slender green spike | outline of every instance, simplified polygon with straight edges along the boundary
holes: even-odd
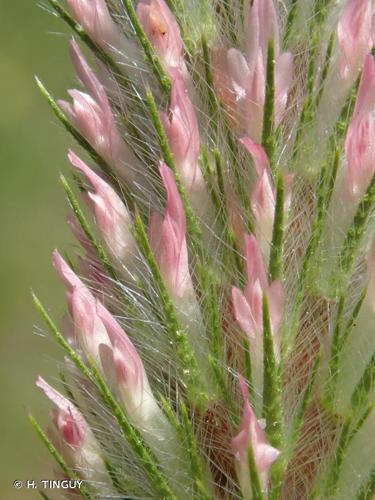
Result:
[[[277,181],[275,210],[274,219],[272,240],[269,267],[269,273],[270,281],[281,279],[283,272],[283,245],[284,223],[284,182],[282,174],[279,173]]]
[[[368,404],[368,399],[371,392],[375,386],[375,352],[371,358],[366,367],[363,373],[352,394],[351,401],[351,406],[353,415],[357,415],[363,408],[363,406]]]
[[[115,62],[111,56],[94,42],[79,23],[76,22],[66,9],[62,6],[58,0],[47,0],[58,17],[60,17],[87,46],[106,66],[110,67],[117,82],[123,87],[128,88],[131,84],[121,67]]]
[[[366,422],[368,418],[372,412],[374,408],[374,404],[370,404],[364,411],[357,421],[352,429],[351,428],[350,434],[348,437],[348,441],[347,445],[348,447],[350,443],[362,428]]]
[[[152,251],[143,222],[139,214],[136,214],[135,223],[135,237],[142,252],[149,266],[158,289],[163,306],[167,328],[171,339],[174,343],[180,363],[181,377],[185,382],[190,393],[193,399],[199,405],[204,407],[207,401],[207,395],[205,391],[202,387],[202,380],[200,371],[198,367],[196,356],[190,344],[188,336],[179,321],[172,301],[165,286],[158,266]]]
[[[352,223],[346,235],[339,257],[339,265],[342,271],[343,277],[345,277],[350,271],[355,260],[356,256],[369,222],[370,218],[374,211],[375,203],[375,174],[372,178],[367,190],[360,202]]]
[[[171,81],[162,64],[139,21],[136,11],[133,4],[132,0],[120,0],[131,22],[137,37],[152,68],[163,90],[169,95],[171,88]]]
[[[275,88],[275,65],[274,42],[271,38],[268,43],[267,59],[266,80],[265,100],[263,120],[262,143],[267,153],[272,170],[274,166],[275,140],[274,129],[274,124],[275,116],[274,118]]]
[[[321,74],[318,94],[317,94],[314,105],[316,109],[320,102],[323,93],[324,87],[328,73],[329,68],[331,63],[332,55],[334,44],[336,34],[333,31],[329,39],[324,62],[323,67]]]
[[[185,447],[186,445],[191,461],[191,469],[192,475],[195,479],[196,490],[197,498],[204,500],[209,500],[213,498],[209,493],[205,485],[206,482],[207,472],[204,467],[201,455],[198,448],[191,421],[189,417],[187,409],[184,403],[181,403],[181,410],[182,424],[186,438]]]
[[[177,417],[176,413],[167,400],[163,396],[159,395],[159,398],[165,414],[175,430],[178,438],[181,444],[188,452],[190,459],[190,464],[192,475],[194,479],[195,494],[194,498],[205,500],[212,500],[212,496],[209,492],[206,484],[208,471],[204,469],[204,464],[202,458],[198,449],[191,422],[188,415],[186,407],[183,403],[180,405],[181,411],[181,422]]]
[[[283,45],[287,46],[291,34],[294,21],[296,17],[298,4],[298,0],[292,0],[290,5],[284,34]]]
[[[214,80],[211,68],[210,56],[207,41],[205,36],[203,33],[201,40],[203,59],[205,72],[205,76],[207,85],[207,89],[209,105],[210,119],[210,123],[212,127],[213,132],[216,133],[218,125],[218,114],[220,110],[220,106],[214,89]]]
[[[232,394],[228,385],[227,376],[221,365],[220,367],[218,360],[214,357],[211,354],[208,359],[216,384],[219,389],[226,407],[230,411],[230,416],[234,424],[238,424],[238,418],[235,403],[233,399]]]
[[[71,123],[55,100],[40,80],[36,76],[35,78],[36,82],[42,94],[45,98],[50,106],[55,115],[65,128],[71,134],[81,147],[87,151],[91,157],[100,167],[107,175],[112,176],[112,171],[111,167],[107,164],[103,158],[99,156],[95,150],[89,143],[77,130]]]
[[[324,498],[334,498],[337,491],[341,468],[347,447],[350,434],[350,430],[352,421],[351,416],[344,421],[341,431],[336,451],[332,460],[332,462],[327,473],[327,482],[324,493]]]
[[[308,382],[304,391],[303,396],[296,414],[292,423],[290,436],[289,441],[289,448],[288,453],[290,458],[300,437],[301,430],[304,423],[304,419],[306,411],[312,399],[313,393],[319,370],[321,359],[321,352],[316,357],[311,373],[310,378]]]
[[[98,156],[96,152],[86,140],[75,128],[68,119],[56,101],[38,77],[34,77],[40,91],[50,106],[55,115],[64,126],[67,130],[77,141],[84,149],[86,149],[96,162]]]
[[[228,252],[226,248],[224,249],[225,257],[229,260],[233,260],[239,275],[242,276],[243,272],[243,262],[237,246],[236,240],[230,225],[228,210],[226,204],[221,201],[226,199],[226,195],[224,173],[222,156],[219,150],[215,149],[214,154],[217,181],[219,193],[218,196],[220,208],[219,216],[222,223],[224,236],[226,243],[230,251]]]
[[[282,437],[281,429],[282,425],[281,398],[281,384],[280,375],[275,356],[274,349],[274,345],[267,297],[264,294],[263,299],[263,360],[264,373],[263,392],[263,415],[266,421],[266,432],[273,447],[280,448]]]
[[[244,375],[246,380],[247,380],[249,389],[249,397],[250,401],[254,401],[254,390],[252,370],[252,366],[250,352],[250,344],[248,338],[244,338],[243,343],[243,347],[245,367]]]
[[[328,476],[327,483],[325,490],[326,498],[334,498],[337,490],[340,471],[350,437],[350,430],[352,421],[349,416],[345,421],[343,425],[340,433],[340,437],[338,442],[337,449],[334,455],[331,466],[328,471],[327,476]]]
[[[344,330],[343,327],[343,318],[344,308],[346,301],[346,297],[345,293],[341,293],[340,296],[336,314],[335,325],[333,336],[330,348],[328,367],[329,376],[327,384],[325,397],[328,405],[330,405],[334,399],[336,390],[336,386],[339,373],[339,365],[343,344],[342,338]]]
[[[176,184],[184,206],[187,223],[188,231],[191,237],[192,243],[200,258],[204,260],[203,257],[207,258],[207,254],[202,247],[202,232],[197,218],[194,213],[181,180],[174,161],[173,154],[169,146],[169,142],[159,115],[155,100],[152,92],[148,90],[146,96],[151,118],[157,134],[160,146],[165,162],[172,170],[175,176]]]
[[[250,478],[251,482],[252,500],[265,500],[262,490],[261,483],[255,461],[254,454],[251,444],[248,450],[248,462]]]
[[[76,198],[73,191],[63,175],[61,175],[60,179],[72,209],[83,231],[95,249],[97,253],[100,260],[109,274],[109,277],[116,278],[116,274],[109,260],[103,247],[97,240],[94,235]]]
[[[371,471],[371,473],[367,481],[365,481],[358,492],[356,496],[356,500],[372,500],[373,496],[375,493],[375,466]]]
[[[46,447],[49,452],[58,464],[66,476],[71,480],[75,480],[80,479],[75,473],[66,463],[64,459],[49,439],[33,416],[29,414],[29,419],[31,424]],[[94,498],[83,484],[78,491],[80,495],[87,500],[93,500]]]
[[[59,345],[66,351],[70,358],[85,378],[92,381],[92,375],[90,371],[85,364],[82,359],[74,350],[57,327],[42,304],[34,293],[32,295],[34,303],[37,309],[46,323],[50,331],[53,335]]]
[[[116,401],[103,377],[93,362],[89,360],[91,370],[95,381],[102,397],[116,419],[125,437],[147,474],[150,483],[161,498],[168,500],[177,500],[170,487],[167,480],[160,469],[155,458],[146,446],[138,432],[133,428],[118,402]]]

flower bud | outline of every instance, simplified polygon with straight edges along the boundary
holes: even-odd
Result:
[[[246,498],[251,496],[251,487],[249,467],[249,448],[251,448],[254,458],[255,465],[263,488],[266,488],[268,472],[271,466],[280,455],[280,451],[270,445],[267,441],[266,435],[251,406],[248,399],[248,388],[244,379],[240,377],[239,381],[243,399],[243,410],[239,433],[232,440],[232,448],[234,452],[237,463],[237,470],[243,494]]]
[[[76,20],[96,43],[104,49],[115,48],[119,48],[122,35],[120,29],[112,18],[109,11],[105,0],[67,0],[68,5],[72,13]]]
[[[187,191],[192,190],[197,183],[203,183],[203,177],[198,166],[198,159],[200,148],[200,139],[197,119],[194,108],[189,98],[187,89],[183,79],[177,72],[173,72],[173,77],[169,113],[170,114],[160,113],[177,168]]]
[[[365,192],[375,171],[375,127],[372,115],[375,99],[375,61],[372,55],[366,55],[364,67],[352,120],[349,126],[346,137],[345,148],[348,166],[346,180],[349,193],[354,200],[358,200]]]
[[[178,24],[176,20],[164,0],[141,0],[137,6],[137,13],[144,30],[154,47],[157,54],[160,58],[169,73],[173,68],[181,69],[183,65],[183,45]]]
[[[225,104],[230,110],[235,122],[253,141],[260,143],[262,136],[266,81],[268,49],[269,41],[273,39],[275,62],[275,123],[277,127],[283,116],[286,107],[288,91],[291,83],[293,62],[292,54],[288,53],[280,54],[278,26],[276,13],[272,0],[254,0],[250,5],[246,32],[247,52],[245,56],[237,49],[232,48],[228,50],[225,56],[222,55],[216,58],[217,62],[215,66],[215,80],[219,95],[223,98]]]
[[[67,399],[56,390],[49,385],[42,377],[38,377],[36,384],[53,403],[56,407],[53,413],[53,418],[55,429],[54,437],[55,445],[69,466],[79,471],[81,476],[85,479],[91,481],[98,481],[109,480],[107,474],[105,465],[101,457],[101,452],[98,444],[88,424],[78,409]]]
[[[186,223],[184,210],[183,206],[172,171],[163,163],[160,165],[160,172],[167,194],[167,204],[164,219],[157,213],[152,218],[150,224],[150,242],[160,269],[161,274],[168,290],[172,297],[178,301],[191,291],[192,285],[188,264],[188,256],[186,240]]]
[[[232,296],[235,318],[241,328],[248,336],[250,340],[258,339],[262,335],[263,329],[263,315],[262,310],[263,294],[267,294],[269,305],[270,317],[272,332],[274,339],[275,356],[279,360],[280,352],[280,348],[278,336],[277,336],[284,309],[284,293],[282,285],[279,281],[274,281],[269,285],[265,266],[258,241],[253,235],[245,235],[248,283],[243,293],[234,286],[232,290]],[[259,343],[259,349],[261,349],[261,343]],[[254,354],[259,356],[259,352]]]
[[[70,90],[69,93],[73,100],[73,104],[60,100],[59,104],[63,110],[71,120],[73,124],[99,155],[127,181],[134,180],[134,174],[131,168],[127,168],[127,164],[132,164],[136,162],[134,155],[132,154],[122,138],[117,127],[113,113],[104,88],[90,68],[83,56],[77,44],[73,40],[71,44],[71,54],[78,76],[90,94],[76,90]]]
[[[94,189],[94,193],[90,192],[88,195],[92,203],[95,213],[97,224],[105,242],[113,257],[121,261],[127,266],[134,259],[135,243],[131,230],[131,220],[128,212],[124,204],[113,188],[96,174],[76,155],[70,150],[68,157],[72,165],[79,169],[86,177]]]
[[[96,303],[95,299],[89,290],[75,274],[62,258],[59,253],[55,250],[53,254],[53,264],[67,287],[67,298],[72,320],[74,325],[75,335],[85,355],[90,357],[100,366],[99,344],[111,345],[103,324],[97,314],[96,309]]]
[[[97,313],[105,328],[111,343],[110,346],[103,345],[100,352],[104,373],[109,375],[109,378],[115,378],[119,396],[129,416],[135,425],[141,428],[148,429],[156,415],[161,412],[152,393],[142,361],[131,341],[119,324],[109,312],[98,302],[97,305]]]
[[[339,65],[339,69],[341,78],[351,80],[355,78],[363,64],[366,52],[370,49],[371,19],[371,13],[372,9],[370,0],[348,0],[344,8],[338,23],[337,33],[340,50]]]

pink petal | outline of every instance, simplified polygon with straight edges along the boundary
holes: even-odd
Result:
[[[339,64],[341,77],[347,79],[355,77],[358,71],[363,64],[363,60],[368,49],[371,31],[371,2],[368,0],[348,0],[338,23],[338,28],[337,32],[340,49],[340,59]]]
[[[267,272],[264,263],[259,244],[255,236],[253,235],[245,235],[246,257],[247,267],[248,283],[255,283],[256,280],[259,280],[261,286],[263,291],[267,288],[268,284]]]
[[[242,292],[236,287],[232,287],[232,300],[235,318],[242,330],[251,338],[255,338],[258,328],[254,318],[252,309],[251,309],[250,305]]]
[[[245,147],[251,155],[253,159],[255,168],[257,173],[260,178],[264,170],[269,171],[270,167],[269,166],[269,162],[268,157],[264,149],[261,145],[254,142],[250,137],[244,137],[239,140]]]
[[[277,58],[275,68],[275,125],[278,126],[282,119],[287,103],[288,93],[293,77],[293,56],[290,52],[282,54]]]
[[[54,249],[52,256],[52,261],[54,266],[60,277],[63,281],[70,291],[75,287],[84,285],[71,268],[65,261],[59,253],[57,249]]]

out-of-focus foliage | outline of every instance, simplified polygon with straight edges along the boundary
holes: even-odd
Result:
[[[66,52],[66,34],[58,35],[50,33],[64,28],[38,6],[36,0],[2,0],[0,8],[0,81],[1,110],[0,115],[0,205],[1,233],[0,256],[0,385],[0,433],[1,437],[0,456],[0,497],[8,500],[40,498],[35,490],[15,490],[12,485],[13,480],[52,478],[52,471],[27,418],[28,409],[41,405],[41,397],[34,389],[34,381],[41,362],[46,370],[54,369],[55,350],[52,342],[40,339],[33,334],[32,324],[38,323],[30,295],[31,286],[44,294],[48,289],[48,302],[59,311],[58,302],[62,304],[61,291],[51,267],[47,265],[52,248],[68,238],[68,232],[64,225],[64,197],[59,185],[57,172],[65,170],[64,159],[67,139],[64,133],[60,132],[34,82],[33,75],[38,74],[61,95],[70,82],[69,61]],[[52,134],[51,127],[57,129]]]

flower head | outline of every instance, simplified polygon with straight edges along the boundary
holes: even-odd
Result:
[[[158,55],[167,69],[169,71],[175,68],[181,68],[183,61],[183,44],[180,33],[179,27],[176,20],[164,0],[141,0],[137,6],[137,13],[142,26],[154,47]]]

